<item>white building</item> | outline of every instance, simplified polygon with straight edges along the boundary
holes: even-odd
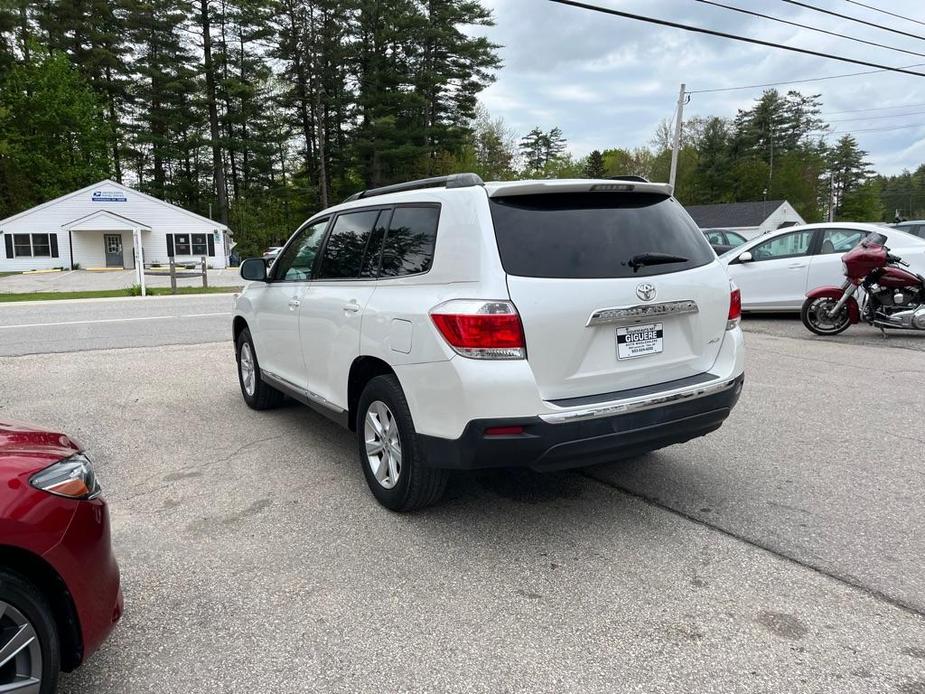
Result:
[[[110,268],[134,269],[136,260],[133,240],[136,228],[140,233],[145,264],[167,263],[172,256],[179,262],[206,256],[211,267],[220,268],[227,266],[229,231],[226,226],[110,180],[103,181],[47,202],[0,221],[0,272],[61,268],[67,269]]]
[[[782,227],[801,225],[807,223],[787,200],[776,200],[774,201],[761,201],[704,205],[684,206],[687,211],[702,230],[719,229],[737,232],[749,240],[755,237]]]

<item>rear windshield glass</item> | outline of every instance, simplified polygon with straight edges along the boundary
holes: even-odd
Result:
[[[495,231],[503,267],[508,274],[527,277],[590,278],[645,277],[698,267],[711,262],[715,255],[702,233],[676,201],[659,194],[562,193],[558,194],[513,196],[492,198],[490,202]],[[658,254],[684,259],[662,264],[639,264],[640,260],[648,254],[650,259]]]

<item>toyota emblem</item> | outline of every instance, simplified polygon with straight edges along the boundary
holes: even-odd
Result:
[[[636,286],[636,293],[639,298],[644,301],[650,301],[654,299],[656,295],[656,289],[654,285],[650,283],[642,283]]]

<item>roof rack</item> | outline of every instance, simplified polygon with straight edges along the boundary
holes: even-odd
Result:
[[[608,180],[618,180],[640,182],[646,183],[650,182],[647,178],[637,175],[618,175],[607,177]]]
[[[430,188],[444,187],[450,189],[485,185],[483,181],[476,173],[459,173],[450,175],[417,180],[361,191],[350,196],[343,202],[348,202],[391,193]]]

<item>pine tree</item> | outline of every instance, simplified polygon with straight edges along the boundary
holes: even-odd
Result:
[[[842,208],[846,197],[854,193],[866,183],[873,174],[871,164],[866,158],[867,153],[859,148],[857,143],[852,135],[846,134],[841,137],[829,153],[828,160],[836,217],[841,218],[846,214]]]
[[[585,164],[585,168],[584,173],[587,178],[594,179],[604,178],[606,174],[604,164],[604,160],[602,152],[598,150],[593,150],[589,155]]]

